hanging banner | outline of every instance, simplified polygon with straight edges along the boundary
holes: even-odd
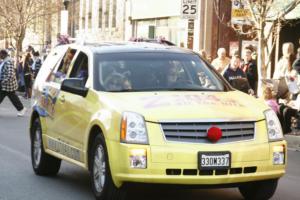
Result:
[[[251,21],[252,16],[251,14],[250,7],[246,1],[244,0],[232,0],[232,6],[231,19],[231,23],[234,24],[247,25],[251,25]]]

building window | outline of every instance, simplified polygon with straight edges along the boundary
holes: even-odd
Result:
[[[113,0],[113,8],[112,23],[112,27],[116,27],[116,11],[117,9],[116,0]]]
[[[105,15],[105,27],[108,28],[109,26],[109,12],[110,4],[110,0],[106,0],[106,7],[104,15]]]
[[[164,18],[162,19],[158,19],[156,20],[156,24],[157,26],[166,27],[168,26],[168,18]]]
[[[102,19],[103,11],[103,0],[99,0],[99,26],[98,24],[99,28],[102,28],[102,23],[103,17]]]

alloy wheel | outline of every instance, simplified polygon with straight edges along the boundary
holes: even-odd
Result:
[[[40,128],[37,128],[35,132],[33,144],[33,152],[34,164],[36,168],[39,164],[40,164],[42,151],[42,144]]]
[[[94,157],[93,175],[94,183],[97,192],[101,193],[103,190],[105,182],[106,170],[106,166],[104,150],[102,145],[99,145],[96,149]]]

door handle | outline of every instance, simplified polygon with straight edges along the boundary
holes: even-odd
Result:
[[[63,104],[65,101],[65,96],[63,95],[59,97],[59,99]]]

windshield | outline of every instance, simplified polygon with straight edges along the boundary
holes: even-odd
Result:
[[[190,54],[168,53],[146,53],[124,53],[102,54],[96,54],[95,59],[95,73],[94,81],[95,89],[101,91],[117,92],[144,91],[158,91],[162,90],[169,91],[175,90],[198,91],[224,91],[225,87],[224,82],[201,60],[199,56]]]

